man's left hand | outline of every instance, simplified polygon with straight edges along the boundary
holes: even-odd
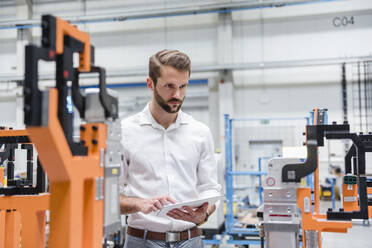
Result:
[[[208,202],[205,202],[204,204],[199,207],[195,209],[193,209],[187,206],[183,206],[182,209],[174,209],[168,212],[167,215],[173,218],[190,222],[197,224],[202,223],[206,218],[207,214],[206,214],[208,207]]]

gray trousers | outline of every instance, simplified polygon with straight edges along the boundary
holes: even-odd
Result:
[[[169,242],[154,240],[150,240],[136,237],[128,235],[126,235],[126,238],[124,248],[203,248],[204,246],[201,236],[196,237],[191,239],[177,242]]]

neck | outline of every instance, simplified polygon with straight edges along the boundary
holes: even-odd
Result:
[[[162,126],[166,129],[173,123],[176,121],[178,113],[169,113],[164,110],[158,105],[154,99],[153,99],[150,104],[149,108],[152,115],[155,120]]]

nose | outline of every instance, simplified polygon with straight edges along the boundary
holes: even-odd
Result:
[[[178,99],[182,98],[181,97],[181,89],[175,89],[175,90],[172,97]]]

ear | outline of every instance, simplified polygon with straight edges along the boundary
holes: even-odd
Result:
[[[146,80],[147,86],[151,91],[153,91],[155,86],[153,80],[152,79],[148,77]]]

